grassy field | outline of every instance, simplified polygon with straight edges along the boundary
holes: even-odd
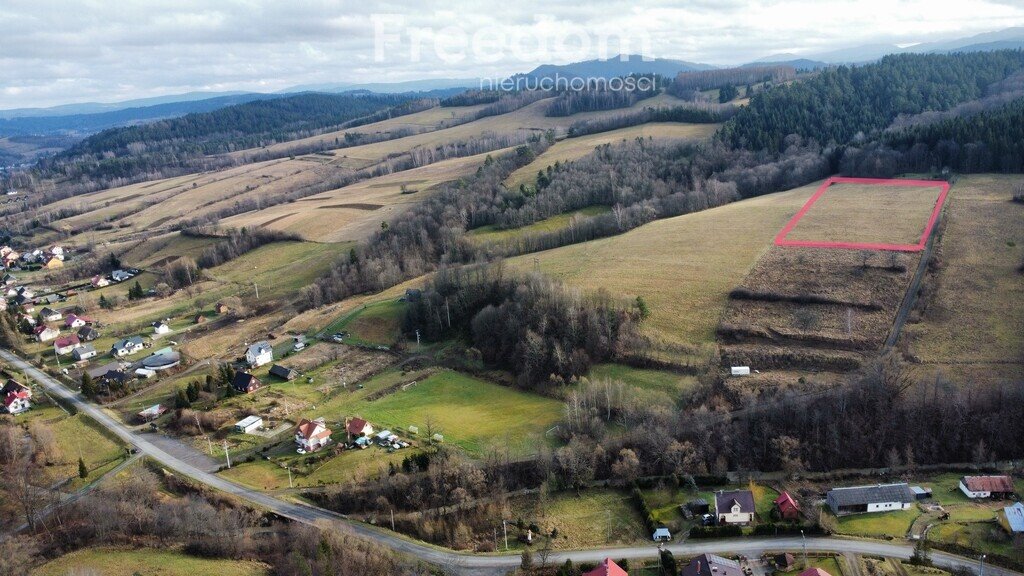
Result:
[[[961,177],[951,189],[946,208],[946,220],[942,240],[942,266],[936,275],[927,279],[926,284],[935,290],[921,322],[908,324],[905,334],[911,352],[923,362],[928,378],[938,372],[965,383],[1015,383],[1024,378],[1024,329],[1024,306],[1020,305],[1024,292],[1022,276],[1016,269],[1024,260],[1024,206],[1010,201],[1012,185],[1019,181],[1019,177],[977,175]]]
[[[936,202],[940,191],[938,187],[889,186],[842,183],[832,184],[787,236],[787,240],[831,241],[914,244],[918,242]]]
[[[391,346],[401,337],[401,322],[406,307],[404,303],[394,300],[387,300],[368,305],[346,313],[335,321],[323,328],[321,332],[327,336],[339,332],[349,332],[345,342],[358,344],[379,345]]]
[[[794,554],[796,558],[796,566],[793,570],[776,572],[779,574],[794,576],[809,568],[818,568],[825,571],[832,576],[844,576],[844,571],[841,566],[839,560],[833,556],[822,556],[808,555],[806,566],[803,563],[803,559],[800,555]]]
[[[472,454],[481,454],[489,448],[496,447],[507,448],[516,454],[535,453],[538,444],[545,441],[544,434],[562,415],[562,405],[558,401],[485,381],[451,371],[442,371],[378,399],[354,405],[351,409],[374,424],[378,428],[406,429],[410,425],[418,426],[422,435],[430,424],[435,431],[444,435],[446,443],[456,445]]]
[[[556,143],[529,164],[513,172],[506,180],[508,187],[517,187],[523,183],[534,184],[538,171],[553,165],[557,162],[564,162],[578,159],[592,152],[595,147],[605,144],[632,140],[636,138],[652,138],[658,140],[700,139],[710,137],[720,125],[716,124],[651,123],[572,138],[567,138]]]
[[[837,526],[837,533],[848,535],[872,537],[886,537],[903,538],[907,533],[914,520],[921,514],[920,510],[915,506],[910,509],[901,511],[872,513],[851,515],[838,518]]]
[[[525,235],[557,231],[568,227],[574,218],[585,218],[607,213],[612,210],[606,206],[592,206],[580,210],[551,217],[529,225],[518,228],[502,230],[493,225],[484,226],[473,230],[469,232],[469,238],[479,243],[496,243]]]
[[[259,562],[199,558],[186,555],[178,551],[163,549],[129,549],[90,548],[66,554],[31,571],[32,576],[65,576],[69,574],[101,574],[105,576],[194,576],[200,574],[217,574],[221,576],[261,576],[270,574],[270,567]]]
[[[299,290],[327,271],[336,259],[347,252],[350,246],[346,244],[325,244],[309,242],[276,242],[256,249],[222,265],[208,270],[209,276],[221,282],[252,288],[253,282],[258,285],[260,298],[273,298],[285,296],[295,296]]]
[[[692,214],[656,221],[621,235],[510,259],[511,265],[524,270],[533,268],[535,258],[541,271],[588,290],[607,289],[612,295],[630,298],[642,296],[651,308],[651,317],[644,323],[647,333],[673,344],[694,344],[706,347],[713,345],[716,327],[726,304],[729,291],[740,283],[756,260],[770,245],[776,233],[810,196],[818,185],[811,185],[789,191],[755,198]]]
[[[658,370],[635,368],[619,364],[600,364],[592,367],[588,376],[591,380],[599,381],[605,379],[620,381],[631,386],[636,389],[664,393],[675,399],[682,392],[693,389],[696,384],[696,377]]]
[[[541,532],[548,533],[557,528],[558,536],[553,543],[554,547],[565,549],[636,543],[650,540],[639,514],[633,505],[627,493],[610,490],[587,490],[580,493],[560,493],[546,497],[542,503],[536,495],[517,498],[510,503],[518,515],[512,519],[521,519],[528,524],[534,521],[541,528]]]

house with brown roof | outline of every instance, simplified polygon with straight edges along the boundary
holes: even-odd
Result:
[[[40,325],[35,328],[33,332],[38,342],[44,342],[56,339],[60,333],[57,329],[44,325]]]
[[[251,374],[246,372],[238,371],[235,375],[232,381],[232,388],[238,392],[245,393],[250,393],[258,390],[261,386],[261,381]]]
[[[70,335],[60,337],[54,340],[54,350],[57,355],[62,355],[69,354],[81,345],[78,335],[72,334]]]
[[[800,508],[798,503],[791,496],[787,491],[783,491],[773,502],[774,508],[780,519],[786,521],[799,521],[800,517]]]
[[[296,431],[295,438],[296,443],[299,447],[307,452],[312,452],[317,450],[330,443],[332,431],[327,427],[323,418],[319,418],[315,420],[302,419],[299,424]]]
[[[983,498],[1004,499],[1012,497],[1014,493],[1014,486],[1012,478],[1007,475],[990,475],[986,476],[966,476],[962,477],[959,483],[959,488],[968,498],[975,499]]]
[[[373,426],[364,419],[353,417],[346,424],[346,431],[350,438],[354,440],[359,437],[372,435],[374,431]]]

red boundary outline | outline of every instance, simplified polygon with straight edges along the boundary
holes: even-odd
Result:
[[[868,250],[880,250],[913,252],[923,250],[938,218],[947,196],[950,186],[948,182],[940,180],[884,179],[869,178],[829,177],[776,236],[774,243],[778,246],[787,246]],[[897,244],[787,240],[786,238],[799,222],[831,185],[837,183],[852,183],[876,185],[930,187],[939,187],[941,190],[927,224],[917,244]]]

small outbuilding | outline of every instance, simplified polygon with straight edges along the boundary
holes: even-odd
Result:
[[[240,421],[235,423],[234,427],[235,431],[248,434],[262,429],[264,425],[262,418],[255,415],[250,415]]]
[[[653,541],[660,542],[668,542],[672,540],[672,536],[668,528],[664,527],[660,527],[655,530],[652,536]]]
[[[274,364],[269,371],[270,375],[280,378],[286,381],[291,381],[298,377],[299,373],[295,370],[278,364]]]

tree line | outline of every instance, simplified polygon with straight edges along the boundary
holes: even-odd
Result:
[[[700,124],[725,122],[735,113],[735,106],[724,106],[701,102],[696,102],[683,105],[668,107],[645,107],[641,110],[635,111],[628,111],[612,116],[605,116],[574,122],[568,129],[568,137],[576,137],[654,122],[674,122]]]

